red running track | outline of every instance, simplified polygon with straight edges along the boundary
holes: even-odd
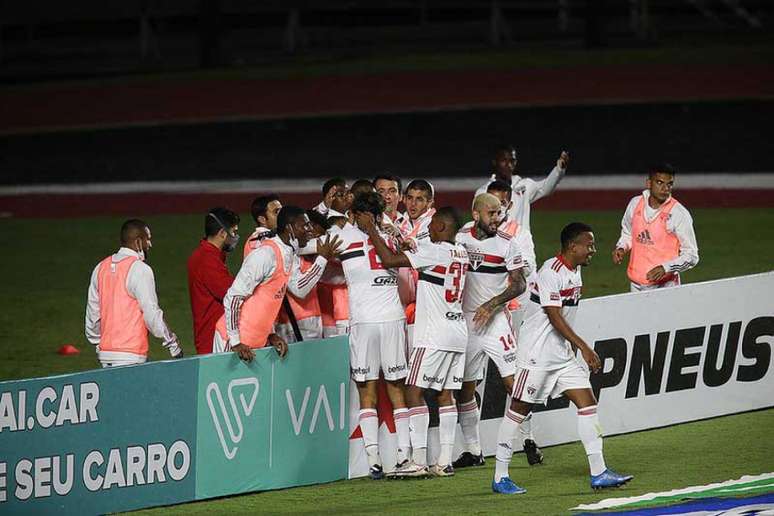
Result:
[[[72,195],[64,194],[35,194],[12,196],[0,196],[0,216],[20,218],[51,218],[100,216],[104,215],[141,216],[169,214],[203,213],[215,206],[227,206],[239,212],[247,212],[256,193],[227,193],[175,194],[163,193],[95,194]],[[774,189],[686,189],[678,192],[675,196],[689,208],[774,208]],[[629,199],[639,192],[622,190],[560,190],[535,204],[536,209],[553,210],[624,210]],[[436,206],[452,205],[464,211],[469,210],[473,192],[450,191],[437,193]],[[283,203],[311,207],[319,203],[319,193],[281,193]]]

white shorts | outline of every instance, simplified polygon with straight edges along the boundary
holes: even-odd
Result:
[[[406,328],[406,353],[407,357],[411,357],[413,352],[414,346],[413,338],[414,334],[414,324],[408,324]]]
[[[575,389],[591,389],[588,371],[574,359],[565,366],[558,369],[548,370],[539,370],[517,367],[512,395],[514,399],[533,404],[543,404],[550,398],[560,397],[565,391]]]
[[[376,323],[358,323],[350,327],[350,366],[351,376],[354,381],[359,382],[378,379],[381,370],[385,379],[392,381],[407,377],[406,340],[406,328],[405,319],[400,320]]]
[[[406,381],[407,385],[413,385],[421,388],[439,391],[445,390],[459,390],[462,385],[465,361],[464,360],[464,352],[458,352],[418,347],[413,350],[409,364],[409,374]]]
[[[499,370],[501,377],[507,377],[513,375],[515,371],[516,353],[516,341],[510,323],[510,313],[505,310],[496,313],[482,331],[478,332],[473,329],[473,320],[474,313],[464,313],[468,328],[468,343],[465,354],[464,382],[483,380],[485,366],[487,362],[487,358],[491,358]]]

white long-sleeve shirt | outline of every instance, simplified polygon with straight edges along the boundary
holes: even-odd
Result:
[[[239,320],[239,313],[245,300],[252,295],[256,287],[269,279],[274,275],[277,265],[276,258],[273,248],[268,245],[262,245],[248,255],[245,259],[232,285],[227,292],[223,300],[227,333],[229,339],[229,343],[232,347],[241,342],[239,328],[232,323]],[[300,260],[292,248],[284,243],[278,235],[270,239],[278,245],[282,256],[284,269],[290,272],[287,289],[298,298],[305,298],[320,279],[326,267],[327,259],[318,255],[314,263],[306,272],[302,273],[300,269]]]
[[[686,208],[681,204],[677,204],[672,210],[666,224],[667,231],[677,236],[680,243],[679,257],[661,264],[667,273],[681,273],[697,265],[699,261],[699,255],[697,241],[694,231],[692,217]],[[660,212],[660,208],[656,210],[649,205],[650,190],[644,190],[641,195],[633,197],[628,204],[621,221],[621,234],[616,246],[627,251],[631,250],[632,232],[632,220],[634,212],[640,199],[644,196],[644,216],[647,222],[653,221]]]
[[[523,237],[519,242],[523,244],[522,251],[523,258],[530,264],[533,271],[537,270],[535,249],[530,227],[531,204],[541,198],[551,195],[565,174],[566,170],[555,166],[545,178],[537,180],[516,175],[512,176],[511,185],[513,190],[511,199],[512,205],[508,214],[509,220],[515,220],[519,225],[519,231],[524,233]],[[476,191],[476,196],[487,191],[488,184],[497,179],[496,174],[492,174],[489,181]]]
[[[156,290],[154,274],[150,266],[140,259],[132,264],[127,275],[126,289],[129,294],[138,301],[147,329],[156,337],[162,340],[162,345],[166,348],[177,348],[177,336],[171,332],[165,321],[163,312],[159,306]],[[100,301],[98,287],[98,277],[99,263],[92,272],[88,293],[85,320],[85,334],[88,341],[97,346],[100,344],[101,335],[100,318]],[[136,251],[122,246],[111,258],[114,263],[129,257],[142,258]],[[97,347],[98,355],[101,361],[112,361],[121,362],[121,358],[132,354],[117,352],[102,352]]]

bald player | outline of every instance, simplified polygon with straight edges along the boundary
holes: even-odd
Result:
[[[479,438],[479,409],[475,396],[476,384],[483,380],[486,362],[490,359],[496,364],[507,393],[512,391],[516,357],[516,343],[507,306],[510,301],[523,293],[526,288],[526,278],[529,274],[529,267],[515,238],[498,230],[500,223],[500,200],[492,194],[484,193],[476,196],[472,209],[473,224],[465,227],[457,234],[456,242],[462,244],[467,250],[470,266],[467,276],[462,306],[468,329],[468,345],[466,351],[463,384],[458,397],[460,422],[465,450],[453,464],[454,468],[483,465],[484,461]]]
[[[162,346],[167,349],[173,358],[181,358],[183,353],[175,334],[171,332],[164,320],[164,314],[158,304],[153,271],[145,261],[152,246],[150,227],[140,219],[130,219],[122,225],[120,233],[121,246],[117,252],[101,261],[95,268],[91,276],[85,319],[85,333],[88,340],[95,345],[99,361],[103,367],[108,367],[143,363],[147,360],[149,331],[156,337],[162,340]]]

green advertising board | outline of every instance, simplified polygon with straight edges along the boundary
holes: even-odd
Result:
[[[183,502],[230,494],[317,483],[346,478],[348,463],[348,347],[346,337],[292,344],[287,358],[281,360],[273,350],[260,350],[251,364],[245,364],[232,353],[29,380],[0,382],[0,514],[40,513],[83,514],[111,512]]]

